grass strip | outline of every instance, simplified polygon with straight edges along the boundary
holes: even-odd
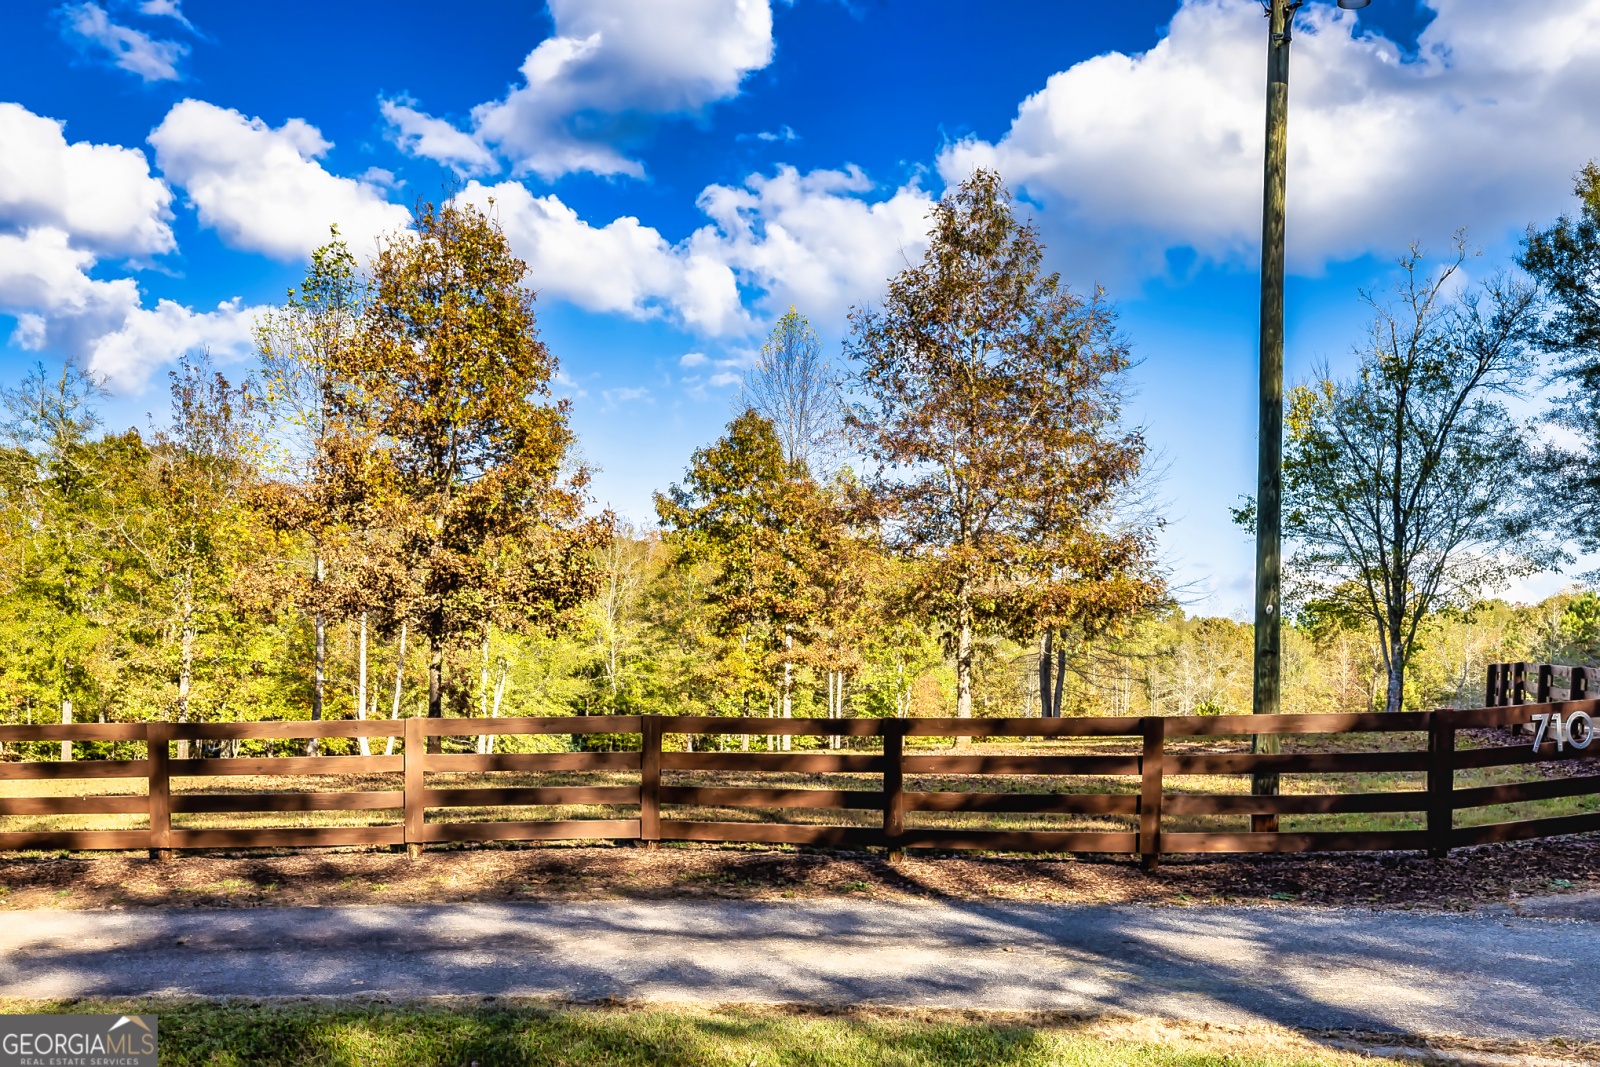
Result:
[[[1048,1016],[869,1010],[828,1013],[779,1007],[559,1006],[498,1001],[455,1003],[396,1003],[381,1001],[225,1001],[78,1000],[62,1003],[0,1001],[1,1012],[152,1012],[158,1015],[162,1067],[513,1067],[600,1067],[1047,1067],[1352,1067],[1403,1062],[1326,1045],[1291,1030],[1197,1026],[1151,1021],[1087,1021]]]

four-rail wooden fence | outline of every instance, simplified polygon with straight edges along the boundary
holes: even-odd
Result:
[[[126,779],[146,783],[143,794],[0,797],[0,816],[126,815],[148,817],[145,829],[0,830],[0,849],[152,850],[338,846],[409,846],[480,841],[616,840],[768,843],[852,848],[933,849],[1131,854],[1152,866],[1163,854],[1427,849],[1438,856],[1455,847],[1600,830],[1600,812],[1457,826],[1458,811],[1600,794],[1600,773],[1457,789],[1457,771],[1594,758],[1600,745],[1589,745],[1600,701],[1586,701],[1399,714],[1033,719],[756,719],[645,716],[365,721],[0,726],[3,742],[144,742],[145,758],[0,761],[0,781]],[[1190,777],[1247,776],[1259,770],[1292,775],[1423,774],[1425,789],[1260,796],[1172,789]],[[1163,818],[1183,816],[1292,816],[1413,813],[1422,828],[1366,831],[1182,832],[1163,830]],[[173,758],[173,742],[210,743],[310,738],[397,739],[399,754]],[[626,750],[468,754],[433,752],[445,736],[585,734],[637,736],[639,747]],[[1413,735],[1426,741],[1380,751],[1303,751],[1266,755],[1196,748],[1209,741],[1253,735]],[[398,776],[400,788],[384,790],[199,792],[173,788],[174,778],[349,776]],[[1126,830],[1015,829],[908,825],[907,813],[1125,816]],[[399,818],[371,825],[195,828],[174,824],[173,815],[389,811]],[[681,736],[837,736],[872,751],[691,751],[663,740]],[[877,789],[843,789],[681,784],[673,772],[874,776]],[[932,752],[918,746],[929,738],[1078,739],[1090,747],[1122,741],[1125,751],[1028,754],[986,752],[983,744]],[[628,785],[440,785],[430,775],[493,775],[501,773],[600,772],[630,776]],[[562,806],[637,809],[626,818],[451,821],[450,810]],[[1532,723],[1542,714],[1546,730],[1508,743],[1457,749],[1458,731]],[[1062,777],[1124,779],[1130,791],[1019,792],[1016,779],[1049,783]],[[794,809],[855,814],[855,825],[822,825],[770,816]],[[769,816],[755,822],[688,817],[707,810],[759,809]],[[929,780],[971,788],[925,788]]]

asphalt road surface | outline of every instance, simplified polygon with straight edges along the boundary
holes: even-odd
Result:
[[[0,995],[34,998],[175,994],[215,997],[505,995],[566,999],[891,1005],[1013,1010],[1109,1011],[1233,1023],[1258,1022],[1440,1035],[1593,1038],[1600,1029],[1600,923],[1559,918],[1277,909],[1100,907],[894,903],[843,900],[771,903],[681,901],[231,910],[0,912]]]

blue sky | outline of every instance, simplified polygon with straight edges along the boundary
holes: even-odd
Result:
[[[927,204],[976,165],[998,166],[1046,236],[1052,265],[1078,287],[1105,284],[1139,360],[1130,412],[1169,463],[1167,556],[1197,609],[1234,614],[1248,602],[1251,550],[1226,513],[1254,485],[1254,373],[1264,19],[1255,0],[1126,0],[1116,3],[926,0],[495,0],[246,4],[184,0],[10,0],[0,15],[0,376],[12,382],[35,360],[75,359],[110,379],[112,426],[141,425],[165,408],[164,371],[183,350],[201,346],[242,369],[255,310],[280,299],[332,221],[364,252],[418,198],[457,194],[494,207],[539,290],[542,330],[558,358],[602,503],[647,521],[650,492],[679,477],[688,456],[726,423],[738,373],[776,314],[794,302],[836,346],[850,305],[876,300],[887,276],[918,250]],[[1441,250],[1460,226],[1486,251],[1478,272],[1505,264],[1524,228],[1568,209],[1571,173],[1600,152],[1600,0],[1377,0],[1359,17],[1313,1],[1302,14],[1294,61],[1288,359],[1291,380],[1325,359],[1345,366],[1366,322],[1356,290],[1389,284],[1393,259],[1414,239]],[[1551,576],[1523,590],[1531,595],[1561,584]]]

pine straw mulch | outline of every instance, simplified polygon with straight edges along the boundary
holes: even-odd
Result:
[[[707,846],[644,848],[551,846],[430,849],[414,862],[402,853],[376,850],[185,854],[168,863],[122,854],[30,858],[0,854],[0,909],[290,906],[528,900],[659,899],[810,899],[841,896],[1156,905],[1247,904],[1462,910],[1554,894],[1600,892],[1600,834],[1461,850],[1439,861],[1414,853],[1173,858],[1147,873],[1134,860],[916,854],[893,866],[880,854]]]

